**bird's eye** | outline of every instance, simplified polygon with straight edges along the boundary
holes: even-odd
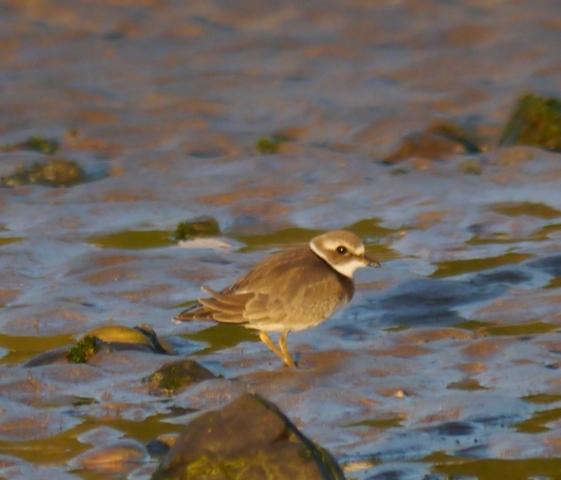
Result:
[[[343,246],[338,246],[336,250],[339,254],[343,254],[342,255],[347,253],[347,248]]]

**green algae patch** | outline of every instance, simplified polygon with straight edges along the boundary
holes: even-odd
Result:
[[[561,401],[561,394],[555,394],[540,393],[536,394],[530,394],[520,398],[529,403],[538,404],[542,404],[540,405],[555,403]]]
[[[544,334],[557,330],[559,326],[542,322],[528,322],[530,323],[507,325],[495,325],[480,329],[480,333],[491,336],[522,336]]]
[[[0,363],[7,364],[13,364],[22,362],[40,353],[48,350],[62,347],[74,343],[75,341],[72,335],[68,334],[49,336],[13,336],[4,334],[0,334],[0,347],[8,351],[4,357],[0,359]]]
[[[284,247],[296,244],[302,244],[307,243],[313,238],[326,232],[325,230],[315,229],[310,229],[294,226],[268,233],[248,234],[236,234],[230,235],[236,240],[246,245],[241,251],[251,251],[276,247]],[[378,224],[382,221],[376,217],[365,219],[343,227],[340,229],[351,231],[363,239],[367,247],[368,253],[376,254],[379,253],[383,259],[394,258],[399,255],[389,247],[373,243],[377,239],[397,232],[400,230],[383,227]]]
[[[460,275],[495,268],[506,265],[517,264],[531,257],[531,254],[518,253],[514,252],[510,252],[502,255],[491,257],[456,260],[436,263],[437,270],[431,276],[434,278],[439,278]]]
[[[561,223],[557,223],[553,224],[547,225],[541,228],[537,234],[546,238],[549,238],[549,235],[553,233],[560,232],[561,232]]]
[[[21,142],[13,144],[5,145],[2,147],[2,151],[13,151],[22,150],[33,151],[48,155],[56,153],[60,146],[59,141],[55,139],[38,136],[32,136]]]
[[[525,145],[541,147],[553,151],[561,151],[561,101],[553,97],[548,97],[527,93],[519,98],[501,135],[500,145]]]
[[[127,230],[124,231],[92,236],[87,239],[89,243],[101,248],[111,248],[136,250],[162,248],[175,245],[175,241],[171,237],[170,232],[165,230]]]
[[[218,236],[221,232],[217,220],[209,216],[202,216],[194,219],[181,222],[177,225],[173,233],[173,238],[176,240],[186,240],[198,237]]]
[[[25,237],[0,237],[0,247],[6,245],[19,242],[25,239],[23,238]]]
[[[20,166],[10,175],[0,177],[0,186],[9,187],[32,184],[36,184],[54,187],[69,187],[85,181],[86,177],[85,172],[76,162],[62,158],[54,158],[44,162],[36,162],[29,166]]]
[[[47,438],[42,438],[16,442],[12,441],[0,440],[0,454],[14,456],[37,465],[57,465],[64,464],[77,455],[92,447],[79,441],[77,437],[94,427],[83,423],[59,433],[52,435]]]
[[[99,346],[97,342],[95,337],[86,335],[67,351],[66,355],[66,359],[71,363],[86,363],[96,354],[99,349]]]
[[[561,277],[553,277],[549,282],[544,288],[547,289],[554,289],[561,288]]]
[[[557,479],[561,470],[561,458],[552,458],[502,459],[488,458],[482,459],[464,458],[441,454],[437,455],[433,454],[422,459],[423,462],[434,463],[432,473],[445,476],[445,478],[476,478],[480,480],[495,480],[499,479],[518,480],[527,480],[531,478],[542,478]]]
[[[528,419],[516,424],[516,431],[523,433],[535,434],[545,432],[551,430],[546,424],[561,419],[561,408],[557,408],[555,409],[534,412],[534,414]]]
[[[546,238],[540,235],[533,235],[529,237],[512,237],[509,233],[503,232],[498,232],[488,236],[482,236],[476,235],[469,239],[466,243],[468,245],[479,245],[502,244],[514,244],[522,242],[531,241],[536,241],[545,240]]]
[[[201,350],[194,353],[194,355],[200,355],[231,348],[243,342],[252,341],[259,341],[255,332],[242,326],[231,324],[217,324],[206,329],[193,333],[183,334],[181,337],[191,341],[206,343],[207,346]]]
[[[393,229],[381,226],[381,219],[375,217],[371,218],[365,219],[356,222],[345,227],[343,227],[343,230],[347,230],[352,232],[367,242],[368,240],[373,238],[384,237],[388,235],[396,233],[403,229]]]
[[[104,426],[120,431],[124,436],[135,439],[141,443],[145,444],[160,435],[177,433],[182,430],[185,426],[165,421],[169,414],[156,414],[139,421],[109,416],[101,417],[86,417],[80,424],[62,432],[43,438],[17,442],[0,440],[0,454],[14,456],[37,465],[63,465],[92,446],[78,440],[81,435],[91,430]],[[99,474],[94,473],[92,477],[99,478]]]
[[[325,232],[321,230],[308,229],[297,227],[290,227],[275,232],[260,234],[238,235],[234,235],[233,238],[247,245],[242,251],[248,251],[278,247],[299,243],[308,243],[313,237]]]
[[[471,378],[467,378],[454,382],[449,383],[446,388],[454,390],[472,391],[483,390],[487,390],[487,388],[481,385],[478,380]]]
[[[279,151],[282,143],[286,142],[288,139],[283,135],[270,135],[272,136],[261,137],[256,141],[255,146],[256,151],[262,155],[268,155],[277,154]]]
[[[213,373],[193,360],[189,358],[165,364],[144,380],[148,385],[150,393],[154,395],[172,396],[183,391],[193,384],[209,379],[217,378]]]
[[[184,429],[184,425],[167,421],[166,419],[177,414],[162,413],[158,413],[139,421],[123,418],[107,416],[102,418],[96,417],[88,417],[86,421],[90,428],[96,428],[100,426],[105,426],[122,432],[124,436],[132,438],[144,444],[148,443],[161,435],[173,433],[177,433]]]
[[[390,416],[382,418],[375,418],[362,420],[358,422],[351,423],[346,427],[368,427],[377,429],[382,430],[393,428],[397,428],[402,426],[402,422],[405,418],[405,415],[401,414]]]
[[[508,216],[515,217],[524,215],[529,216],[546,219],[553,219],[561,216],[561,211],[558,210],[546,204],[533,202],[505,202],[496,204],[491,207],[492,211]]]
[[[559,329],[558,325],[537,321],[518,324],[499,324],[488,322],[483,322],[475,320],[462,322],[454,325],[454,327],[476,332],[478,335],[497,336],[523,336],[545,334]]]
[[[494,325],[493,323],[479,321],[477,320],[466,320],[468,321],[461,322],[454,325],[455,328],[458,328],[471,331],[477,331],[485,328]]]

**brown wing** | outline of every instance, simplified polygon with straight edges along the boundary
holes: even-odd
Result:
[[[211,297],[198,299],[198,303],[181,312],[174,317],[174,321],[209,320],[213,320],[232,323],[241,323],[245,322],[242,315],[245,307],[245,303],[254,295],[250,294],[243,294],[237,295],[228,294],[226,290],[222,292],[218,292],[203,286],[202,289]]]
[[[175,318],[179,320],[202,319],[213,319],[220,322],[233,323],[246,323],[256,328],[284,325],[288,328],[301,322],[314,324],[322,320],[332,313],[339,305],[349,300],[352,295],[352,281],[342,285],[338,274],[307,248],[301,248],[280,252],[269,257],[259,263],[247,274],[230,287],[220,292],[214,291],[206,287],[202,288],[211,296],[199,300],[200,307],[182,312]]]

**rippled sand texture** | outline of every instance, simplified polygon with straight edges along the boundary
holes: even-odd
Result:
[[[561,11],[557,1],[437,0],[282,2],[191,2],[151,0],[6,0],[0,4],[0,177],[12,176],[16,168],[59,158],[78,164],[66,187],[52,187],[55,164],[46,172],[19,170],[0,191],[0,476],[17,479],[124,478],[149,478],[159,460],[147,453],[146,444],[160,435],[180,431],[193,411],[221,406],[249,388],[277,403],[304,433],[334,454],[351,479],[416,479],[433,472],[435,479],[455,474],[490,479],[558,478],[561,467],[561,313],[561,154],[524,146],[497,148],[499,134],[517,97],[526,90],[561,96]],[[178,327],[169,321],[182,304],[198,297],[201,283],[220,289],[276,247],[306,240],[317,231],[351,225],[364,237],[384,268],[357,274],[358,290],[352,305],[320,327],[289,337],[290,349],[298,354],[301,370],[285,370],[252,333],[236,327],[194,323]],[[192,354],[217,377],[170,397],[153,396],[144,379],[170,358],[142,350],[104,351],[88,364],[55,363],[31,368],[22,365],[37,354],[70,345],[75,337],[107,324],[150,325],[183,356]],[[463,124],[477,140],[478,154],[448,140],[423,155],[399,149],[404,139],[443,120]],[[218,220],[224,237],[179,247],[168,235],[179,221],[207,214]],[[37,135],[52,142],[37,147]]]

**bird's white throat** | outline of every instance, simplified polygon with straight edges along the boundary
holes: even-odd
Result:
[[[330,262],[325,253],[320,250],[312,241],[309,245],[313,252],[325,261],[335,270],[341,274],[351,279],[352,279],[355,271],[360,268],[365,267],[364,262],[355,257],[351,257],[346,261],[342,263],[338,264],[334,264]]]
[[[330,265],[336,270],[343,275],[347,277],[352,279],[355,271],[360,268],[365,267],[365,263],[356,258],[351,258],[346,262],[342,264],[336,265]]]

